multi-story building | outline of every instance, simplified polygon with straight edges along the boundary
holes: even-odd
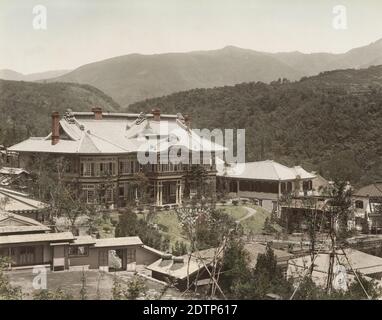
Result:
[[[381,213],[379,209],[382,205],[382,181],[376,181],[375,183],[361,187],[353,192],[352,199],[354,211],[354,216],[355,224],[360,231],[362,228],[364,232],[368,232],[369,230],[365,230],[366,224],[373,233],[380,233],[382,229],[382,217]]]
[[[88,203],[105,203],[111,206],[124,207],[127,203],[136,201],[145,189],[145,196],[151,204],[158,206],[171,205],[180,205],[184,197],[193,196],[200,188],[195,181],[203,180],[206,189],[214,194],[216,182],[215,150],[224,150],[224,148],[197,134],[191,129],[189,117],[180,115],[161,115],[160,110],[156,109],[150,114],[138,114],[102,112],[101,108],[93,108],[91,112],[73,112],[69,109],[61,120],[58,112],[52,113],[52,132],[46,137],[30,138],[9,148],[9,151],[19,153],[19,167],[30,168],[40,154],[48,157],[48,159],[63,159],[65,164],[63,179],[79,188]],[[196,180],[194,172],[199,172],[202,177]]]

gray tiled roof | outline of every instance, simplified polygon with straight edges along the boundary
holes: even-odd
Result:
[[[298,177],[301,179],[311,179],[316,178],[314,174],[308,172],[300,166],[290,167],[285,166],[279,163],[272,160],[259,161],[255,162],[249,162],[241,164],[233,164],[229,167],[225,167],[223,161],[218,159],[217,164],[218,176],[222,176],[236,178],[259,180],[283,181],[294,180]]]
[[[382,182],[377,182],[363,187],[354,192],[354,196],[369,197],[382,197]]]
[[[64,118],[60,120],[60,124],[61,128],[64,133],[57,144],[51,145],[51,136],[36,138],[30,138],[15,145],[9,148],[10,151],[25,152],[63,153],[92,154],[121,154],[140,151],[142,146],[150,146],[150,150],[157,151],[171,147],[169,146],[179,144],[195,151],[206,150],[223,150],[223,146],[215,145],[208,140],[199,136],[195,132],[188,130],[184,123],[175,116],[171,115],[161,115],[161,121],[154,121],[150,115],[145,115],[141,122],[136,122],[138,115],[134,114],[123,114],[103,113],[103,120],[94,120],[94,113],[83,113],[73,112],[71,120]],[[167,141],[171,134],[181,137],[180,141],[172,142]],[[159,137],[159,143],[147,139],[149,133]]]
[[[30,234],[14,235],[0,236],[0,245],[5,244],[10,244],[40,242],[44,242],[67,241],[73,241],[74,237],[72,233],[70,232],[61,232],[59,233],[48,233]]]

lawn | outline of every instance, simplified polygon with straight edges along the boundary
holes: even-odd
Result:
[[[226,206],[224,207],[220,207],[220,209],[222,209],[227,213],[232,216],[235,220],[237,220],[243,217],[247,214],[247,210],[244,207],[240,206]]]
[[[251,207],[256,210],[255,214],[249,218],[242,221],[241,222],[242,227],[243,225],[244,233],[247,234],[261,234],[263,230],[265,219],[271,217],[271,213],[261,207],[252,205],[249,207]]]
[[[271,213],[259,206],[249,204],[245,206],[256,210],[256,213],[252,216],[248,218],[241,221],[240,223],[243,227],[245,235],[252,234],[262,234],[263,230],[265,219],[271,217]],[[231,215],[236,220],[237,220],[245,216],[248,212],[244,206],[228,206],[223,208],[225,212]],[[273,226],[276,231],[281,231],[281,227],[274,223]]]
[[[175,244],[176,241],[182,241],[188,244],[190,244],[186,238],[182,233],[182,228],[179,222],[176,212],[172,210],[160,212],[154,217],[153,222],[157,224],[160,230],[164,235],[169,235],[170,239],[171,246]]]
[[[176,241],[181,241],[189,245],[189,242],[184,235],[176,213],[174,210],[170,210],[168,211],[163,211],[159,212],[154,216],[153,223],[157,224],[160,231],[164,235],[169,236],[171,245],[174,245]],[[246,235],[251,234],[261,234],[263,231],[264,224],[266,217],[270,218],[271,213],[261,207],[250,204],[245,206],[255,209],[256,213],[252,216],[240,222]],[[246,216],[248,212],[244,206],[238,205],[240,206],[224,206],[218,208],[223,210],[237,220]],[[276,231],[281,231],[281,227],[274,223],[274,227]]]

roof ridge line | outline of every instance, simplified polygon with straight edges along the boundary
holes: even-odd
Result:
[[[90,131],[86,133],[89,135],[92,135],[97,138],[113,145],[119,148],[128,152],[130,151],[125,148],[115,143],[110,141],[107,139],[101,137],[93,133],[89,130]],[[92,143],[94,144],[93,140]],[[97,147],[96,148],[100,151]]]
[[[5,196],[21,202],[29,206],[33,207],[37,209],[38,207],[28,203],[24,200],[16,198],[18,196],[16,195],[8,195],[8,194]],[[30,199],[33,200],[35,199]],[[39,200],[34,200],[37,201]],[[22,197],[21,195],[20,197]]]

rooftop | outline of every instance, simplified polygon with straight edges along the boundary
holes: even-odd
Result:
[[[343,254],[342,250],[338,250],[337,253],[338,254],[335,262],[335,266],[339,264],[343,265],[349,273],[351,272],[351,268],[365,275],[370,275],[380,273],[382,272],[382,258],[359,251],[348,247],[345,251],[347,258]],[[321,272],[326,273],[328,269],[329,265],[329,254],[325,253],[321,253],[323,254],[318,254],[314,262],[314,270],[317,272]],[[310,256],[305,256],[290,260],[289,261],[290,264],[298,267],[303,268],[309,267],[311,259]],[[348,261],[350,262],[351,266],[349,265]]]
[[[215,250],[217,254],[219,256],[220,251],[216,251],[219,249],[212,248],[192,253],[189,265],[188,266],[188,262],[189,254],[179,257],[174,257],[169,254],[164,256],[147,267],[149,270],[163,274],[167,275],[170,277],[182,280],[186,278],[188,273],[190,275],[206,267],[204,266],[209,264],[213,261]]]
[[[219,159],[217,163],[218,176],[222,176],[226,177],[259,180],[285,181],[296,180],[297,178],[302,179],[311,179],[316,178],[314,174],[308,172],[300,166],[288,167],[272,160],[268,160],[262,161],[232,164],[230,166],[226,166],[223,161]]]
[[[5,245],[22,243],[35,242],[48,242],[73,241],[74,239],[74,235],[70,232],[61,232],[59,233],[46,233],[32,234],[10,235],[4,236],[0,236],[0,245]]]
[[[368,197],[382,197],[382,181],[379,181],[372,184],[362,187],[354,192],[353,196]]]
[[[5,211],[17,213],[18,212],[33,211],[37,211],[42,209],[48,206],[44,203],[33,199],[27,194],[9,189],[3,188],[0,187],[0,208]]]
[[[33,219],[28,218],[20,215],[14,214],[0,210],[0,235],[3,234],[23,233],[40,232],[45,232],[50,231],[50,228],[40,223]]]
[[[194,151],[207,150],[225,150],[222,146],[213,143],[207,139],[201,137],[188,127],[182,115],[160,115],[160,121],[156,120],[153,114],[142,114],[101,112],[101,116],[97,118],[93,112],[73,112],[68,110],[65,115],[59,122],[59,140],[56,144],[52,144],[52,133],[45,137],[32,137],[9,148],[8,151],[27,152],[91,154],[121,154],[148,150],[155,152],[177,146],[182,146]]]
[[[115,247],[122,246],[139,245],[143,245],[142,241],[141,240],[138,236],[133,236],[131,237],[125,237],[109,238],[97,239],[96,238],[94,247]]]
[[[22,168],[7,167],[3,167],[1,168],[0,169],[0,175],[18,175],[24,173],[29,174],[29,172]]]

